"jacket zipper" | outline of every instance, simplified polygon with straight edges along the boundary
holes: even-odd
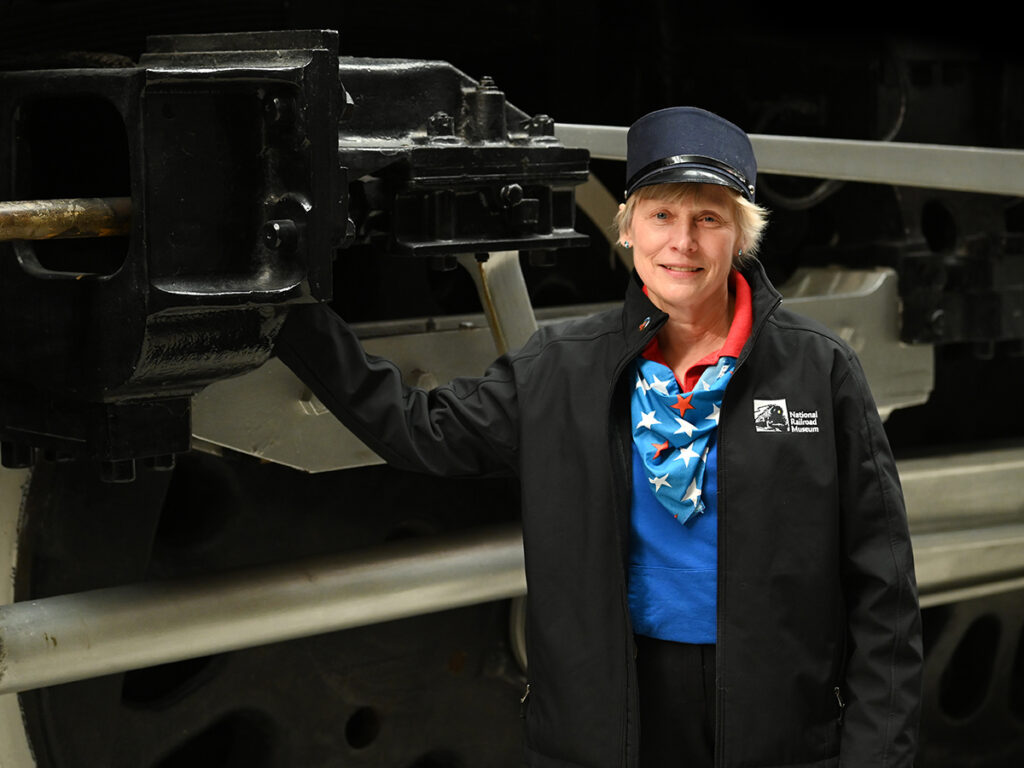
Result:
[[[719,509],[718,533],[719,539],[718,585],[716,627],[716,688],[715,695],[716,725],[714,763],[717,768],[723,765],[724,732],[722,727],[724,704],[719,693],[721,689],[721,672],[724,658],[723,647],[722,616],[725,551],[725,506],[723,502],[725,486],[722,481],[722,462],[719,462]],[[640,327],[646,332],[642,338],[642,343],[634,350],[630,350],[620,363],[613,377],[607,410],[610,416],[614,413],[612,406],[619,381],[630,361],[639,355],[664,324],[667,316],[652,324],[648,317]],[[775,293],[771,304],[752,329],[749,340],[737,361],[736,370],[740,368],[749,356],[766,323],[781,303],[781,296]],[[627,648],[632,648],[633,641],[628,606],[628,597],[625,593],[625,564],[623,564],[623,578],[622,587],[627,629]],[[628,728],[629,691],[627,687],[627,709],[623,724],[623,737],[624,765],[629,766],[628,741]],[[628,473],[619,436],[613,430],[616,458]],[[720,422],[718,441],[719,456],[722,456],[723,430]],[[627,656],[627,686],[629,682],[629,666],[634,661]],[[618,527],[615,534],[621,539]],[[726,399],[730,392],[726,389]],[[627,322],[626,330],[631,326]],[[616,487],[617,493],[622,489]]]
[[[724,416],[720,419],[717,438],[718,464],[718,547],[717,580],[715,702],[715,722],[714,767],[719,768],[724,764],[724,702],[720,694],[722,687],[722,674],[725,658],[725,635],[723,631],[724,601],[724,576],[726,568],[726,528],[725,524],[727,503],[726,485],[723,481],[723,448],[725,444]],[[737,361],[733,376],[745,362],[769,319],[781,303],[781,298],[777,293],[771,305],[752,329],[750,336]],[[726,410],[726,400],[729,396],[729,389],[727,386],[722,405],[722,411]]]
[[[837,702],[838,710],[837,725],[842,726],[844,717],[846,704],[842,696],[841,690],[839,686],[834,686],[833,692]]]
[[[629,365],[643,350],[667,320],[667,316],[652,323],[650,316],[641,323],[641,329],[646,331],[634,348],[629,349],[618,365],[612,378],[606,411],[609,415],[610,438],[613,444],[613,457],[617,466],[613,468],[613,478],[619,478],[614,487],[617,511],[615,533],[619,544],[620,558],[629,553],[622,540],[621,522],[625,521],[628,527],[628,499],[623,510],[623,498],[628,492],[622,481],[629,476],[629,466],[626,459],[621,425],[614,405],[619,384]],[[633,655],[634,642],[626,586],[626,562],[622,561],[622,579],[620,583],[620,599],[625,618],[626,635],[625,639],[626,655],[626,703],[622,726],[622,765],[631,768],[629,737],[629,720],[631,705],[631,676],[635,663]],[[636,718],[640,718],[637,707]]]

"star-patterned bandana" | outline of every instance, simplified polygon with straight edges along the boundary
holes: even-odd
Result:
[[[712,437],[718,425],[720,409],[726,387],[735,369],[736,357],[719,357],[716,364],[705,369],[692,392],[682,393],[672,370],[663,364],[641,357],[634,362],[636,384],[631,401],[633,439],[656,498],[679,522],[685,524],[703,512],[704,506],[701,496],[706,459]]]

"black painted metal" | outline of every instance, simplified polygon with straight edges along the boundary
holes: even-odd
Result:
[[[154,36],[137,66],[0,73],[0,167],[11,170],[0,182],[0,200],[117,195],[132,198],[130,237],[60,243],[16,241],[0,245],[0,458],[8,467],[30,462],[36,448],[100,459],[110,480],[131,480],[135,459],[185,452],[189,442],[189,396],[216,379],[244,372],[264,362],[289,304],[332,298],[332,252],[357,240],[377,253],[436,257],[510,249],[544,251],[587,242],[574,228],[574,186],[587,178],[588,153],[558,145],[550,117],[530,117],[511,106],[489,78],[477,83],[446,63],[337,58],[337,33],[328,30]]]
[[[553,122],[545,115],[531,117],[510,105],[489,76],[475,82],[448,63],[436,62],[342,57],[341,76],[355,102],[339,130],[339,158],[351,177],[358,241],[390,253],[418,256],[437,256],[505,250],[549,250],[586,244],[587,238],[575,231],[574,186],[587,179],[588,156],[585,150],[563,148],[553,136]]]
[[[338,81],[335,33],[157,37],[138,67],[15,72],[0,76],[0,166],[11,171],[0,180],[0,195],[10,200],[88,195],[90,186],[132,198],[133,218],[130,237],[78,243],[37,244],[17,240],[0,248],[0,433],[12,461],[23,462],[26,445],[101,459],[110,479],[131,479],[134,458],[162,456],[189,449],[189,396],[209,382],[260,365],[267,357],[287,303],[330,298],[330,254],[345,218],[334,136],[344,94]],[[265,230],[274,221],[290,221],[288,242],[269,242]]]

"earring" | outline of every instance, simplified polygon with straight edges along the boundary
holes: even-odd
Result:
[[[741,247],[738,251],[737,255],[738,257],[742,257],[743,253],[743,251]]]
[[[622,243],[623,247],[627,248],[627,249],[631,247],[629,241],[624,240]]]

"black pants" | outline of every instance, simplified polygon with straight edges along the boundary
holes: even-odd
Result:
[[[715,646],[676,643],[636,635],[640,717],[640,768],[713,768],[715,729]]]

